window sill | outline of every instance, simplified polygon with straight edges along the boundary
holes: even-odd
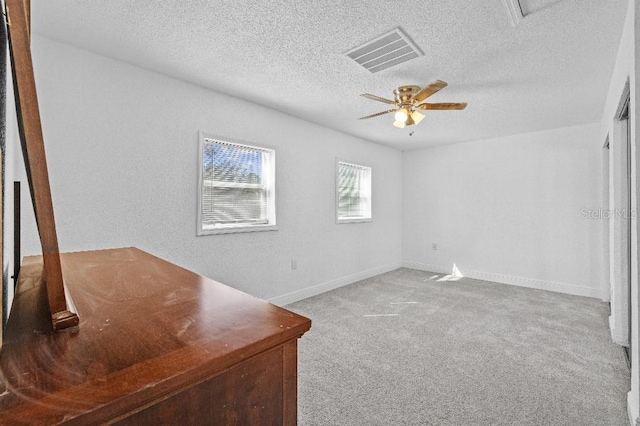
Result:
[[[252,232],[273,231],[277,231],[278,227],[275,225],[258,225],[242,226],[230,227],[210,228],[198,229],[197,236],[201,236],[221,234],[241,233]]]
[[[337,219],[336,222],[337,224],[358,223],[369,223],[373,221],[373,219],[371,218],[346,218],[344,219]]]

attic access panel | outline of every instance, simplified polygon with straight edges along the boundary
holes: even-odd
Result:
[[[523,15],[526,16],[530,14],[538,12],[544,9],[552,6],[561,0],[521,0],[519,1]]]

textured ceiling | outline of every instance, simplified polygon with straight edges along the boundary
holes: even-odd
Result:
[[[182,1],[154,0],[33,0],[33,31],[37,34],[279,110],[300,118],[403,150],[529,132],[600,121],[627,7],[628,0],[521,0],[525,20],[512,28],[502,0],[430,0],[410,2],[383,0],[290,0],[252,1],[200,0]],[[428,111],[422,124],[401,129],[394,127],[392,114],[359,122],[358,117],[389,109],[387,105],[359,97],[366,92],[389,98],[396,86],[413,84],[422,86],[436,78],[449,82],[449,86],[428,99],[432,102],[469,102],[465,111]],[[346,51],[400,26],[425,54],[395,67],[371,74],[344,55]]]

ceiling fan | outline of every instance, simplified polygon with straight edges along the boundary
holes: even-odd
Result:
[[[396,108],[359,118],[362,119],[368,119],[390,113],[395,111],[395,122],[393,123],[396,127],[403,128],[407,126],[420,123],[425,116],[417,110],[462,110],[466,108],[467,102],[451,103],[420,103],[448,85],[445,81],[437,80],[422,88],[414,85],[400,86],[394,90],[394,101],[366,93],[361,95],[366,98],[377,101],[393,105]]]

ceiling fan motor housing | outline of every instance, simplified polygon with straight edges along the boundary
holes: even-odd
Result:
[[[415,94],[419,92],[421,88],[415,85],[408,85],[406,86],[401,86],[395,89],[393,93],[395,97],[396,102],[403,104],[410,104],[410,100]]]

